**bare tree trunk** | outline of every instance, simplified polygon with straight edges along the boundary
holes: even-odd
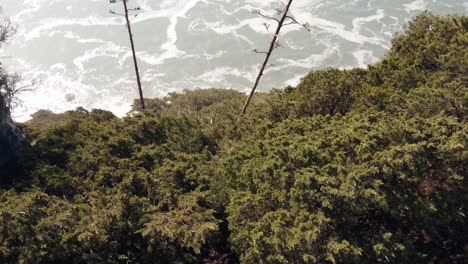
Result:
[[[240,118],[241,117],[245,114],[247,109],[261,79],[264,71],[272,53],[274,49],[280,32],[283,25],[285,21],[288,16],[289,10],[293,0],[289,0],[285,10],[281,19],[278,24],[276,31],[271,43],[264,62],[257,77],[254,85],[251,91],[249,96],[246,101],[240,114]]]
[[[127,0],[122,0],[124,7],[126,23],[127,23],[127,27],[132,51],[134,64],[136,75],[139,93],[140,98],[141,108],[143,110],[145,110],[145,106],[142,88],[140,78],[139,71],[136,54],[134,44],[129,17],[127,5]]]

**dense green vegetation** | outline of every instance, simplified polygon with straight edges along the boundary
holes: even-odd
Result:
[[[328,69],[309,73],[298,86],[256,95],[246,117],[238,118],[245,96],[237,92],[214,89],[172,94],[164,99],[146,99],[147,111],[121,119],[106,111],[78,109],[61,115],[44,111],[36,114],[30,122],[20,125],[29,143],[24,149],[21,172],[2,176],[4,184],[0,189],[0,259],[2,263],[463,263],[468,259],[467,189],[468,154],[467,147],[468,18],[464,16],[439,17],[425,12],[410,23],[405,33],[395,38],[391,50],[382,61],[365,69],[344,70]]]

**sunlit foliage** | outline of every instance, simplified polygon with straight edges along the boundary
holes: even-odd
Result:
[[[329,69],[308,73],[299,85],[257,95],[244,119],[237,118],[245,96],[237,92],[215,89],[188,91],[161,99],[146,99],[147,112],[130,112],[129,117],[118,118],[108,111],[78,109],[60,115],[42,111],[21,128],[30,144],[24,149],[21,173],[7,176],[15,180],[0,187],[0,259],[2,263],[463,263],[468,255],[466,214],[468,201],[466,173],[468,169],[467,134],[468,19],[465,15],[440,17],[425,12],[410,23],[405,34],[395,37],[391,50],[382,61],[365,69],[342,70]]]

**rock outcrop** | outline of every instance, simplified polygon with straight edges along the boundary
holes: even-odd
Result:
[[[15,175],[10,175],[16,170],[18,163],[18,156],[19,150],[23,143],[24,139],[20,131],[14,124],[10,116],[10,113],[6,106],[4,100],[0,95],[0,183],[4,183],[13,177]]]

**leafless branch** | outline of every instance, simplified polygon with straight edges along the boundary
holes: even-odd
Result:
[[[261,54],[268,54],[268,52],[266,51],[259,51],[256,49],[254,49],[253,52]]]
[[[136,54],[132,31],[129,15],[129,11],[138,11],[142,9],[140,7],[132,8],[128,8],[127,3],[128,0],[109,0],[109,3],[113,3],[122,2],[123,4],[124,12],[123,16],[125,17],[126,23],[126,27],[127,29],[132,51],[134,65],[138,89],[140,99],[141,109],[145,111],[145,104],[144,100],[142,87],[140,77],[138,64]],[[112,10],[109,11],[113,14],[120,15],[121,15]],[[131,19],[133,19],[139,14],[137,14]]]
[[[10,111],[22,103],[19,98],[19,94],[36,89],[40,83],[34,80],[29,83],[25,84],[24,83],[20,86],[22,79],[20,75],[16,73],[10,74],[2,70],[1,65],[0,66],[0,95],[4,100],[6,108]]]
[[[288,15],[287,17],[286,15],[286,18],[292,20],[292,22],[296,24],[301,24],[293,17]]]
[[[301,25],[308,31],[311,31],[311,25],[309,23],[305,23]]]
[[[112,10],[109,10],[109,13],[115,15],[121,16],[125,16],[125,14],[118,13]]]
[[[287,17],[286,15],[286,18],[291,20],[291,21],[284,24],[283,26],[292,25],[299,25],[306,29],[308,31],[310,31],[310,24],[308,23],[301,24],[301,23],[297,21],[294,17],[288,15]]]
[[[135,14],[133,18],[129,20],[132,21],[138,16],[138,15],[139,14]]]
[[[274,49],[281,47],[282,47],[281,43],[278,41],[276,41],[274,45]]]
[[[266,54],[265,59],[261,67],[254,84],[249,95],[246,100],[242,109],[240,116],[241,117],[245,114],[247,109],[263,75],[266,67],[268,65],[272,66],[272,64],[267,64],[273,52],[276,48],[281,47],[279,40],[280,32],[283,26],[291,25],[295,24],[300,25],[310,31],[310,26],[308,23],[304,24],[300,24],[296,19],[288,14],[293,1],[294,0],[288,0],[287,6],[283,9],[279,8],[275,9],[278,16],[281,16],[281,19],[276,19],[276,18],[264,15],[258,10],[254,10],[253,13],[262,16],[262,17],[274,20],[278,22],[277,28],[272,40],[271,40],[269,49],[267,52],[261,51],[254,49],[254,52],[259,53]],[[269,29],[269,25],[265,24],[264,24],[267,29]]]
[[[276,18],[272,17],[262,14],[260,10],[253,10],[252,13],[255,14],[256,14],[267,19],[273,20],[279,23],[280,21]]]
[[[5,19],[0,19],[0,44],[7,41],[9,39],[16,33],[16,26],[7,18],[3,18]]]
[[[253,87],[244,105],[240,114],[240,118],[241,117],[246,113],[247,107],[248,107],[262,77],[264,73],[264,71],[267,65],[272,53],[277,46],[278,48],[278,43],[277,41],[282,27],[288,15],[289,10],[292,4],[293,0],[288,0],[288,3],[284,11],[281,11],[283,14],[280,20],[277,20],[278,22],[277,28],[273,38],[270,44],[269,50],[266,54],[265,59],[258,74]],[[281,12],[278,9],[277,12]],[[259,10],[257,13],[261,13]]]
[[[274,10],[276,11],[277,15],[282,15],[284,11],[284,10],[280,8],[275,8]]]

